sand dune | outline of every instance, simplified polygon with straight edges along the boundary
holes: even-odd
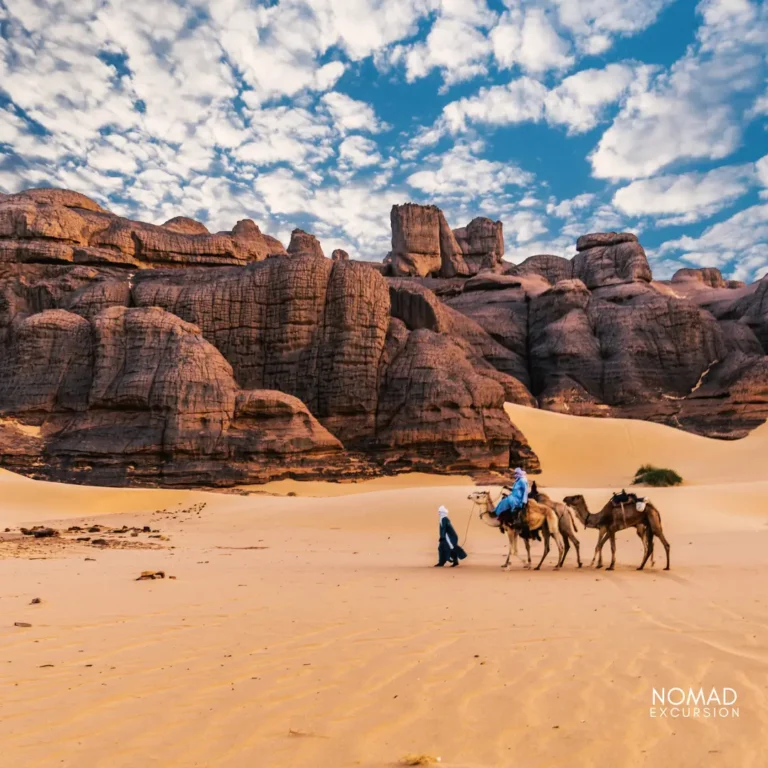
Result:
[[[0,529],[23,522],[56,520],[148,525],[169,537],[163,549],[97,550],[87,542],[30,557],[12,557],[13,542],[0,544],[0,767],[219,768],[393,766],[408,752],[432,755],[451,768],[585,766],[731,766],[763,768],[762,744],[768,734],[768,606],[763,587],[768,569],[768,480],[757,471],[765,428],[741,443],[717,444],[660,427],[632,422],[590,421],[533,411],[516,415],[543,461],[553,496],[581,490],[596,506],[645,460],[675,467],[691,485],[652,491],[672,545],[673,571],[635,572],[641,548],[633,531],[619,535],[619,565],[615,573],[576,568],[573,559],[558,573],[552,557],[541,572],[501,571],[506,539],[472,515],[469,479],[386,478],[366,487],[287,484],[271,491],[297,497],[66,487],[0,474]],[[649,716],[652,687],[732,687],[739,693],[739,718],[655,720]],[[458,569],[434,569],[437,505],[446,504],[471,557]],[[163,569],[176,580],[136,582],[144,569]],[[717,452],[720,473],[731,467],[739,483],[697,465],[712,462]],[[579,531],[583,554],[590,559],[595,533]],[[656,444],[665,444],[658,455],[645,456]]]
[[[675,469],[684,479],[685,483],[705,485],[768,480],[768,422],[740,441],[723,441],[702,437],[659,424],[633,420],[578,417],[528,408],[508,403],[506,409],[514,423],[519,426],[540,458],[543,470],[542,481],[550,485],[609,486],[616,487],[630,485],[637,469],[645,463]]]

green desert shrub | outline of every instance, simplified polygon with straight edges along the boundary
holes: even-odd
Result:
[[[651,465],[643,465],[636,472],[633,484],[639,484],[657,487],[664,487],[680,485],[683,481],[682,477],[676,472],[670,469],[658,468]]]

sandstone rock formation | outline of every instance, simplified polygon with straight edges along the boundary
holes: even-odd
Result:
[[[716,437],[739,437],[768,417],[765,401],[765,350],[762,344],[766,316],[764,299],[768,281],[744,288],[729,288],[716,271],[696,270],[680,274],[669,284],[653,282],[644,252],[633,235],[608,233],[586,236],[580,240],[581,250],[572,261],[553,256],[535,256],[510,268],[505,276],[483,275],[465,282],[462,290],[445,297],[445,302],[478,322],[497,341],[514,353],[528,375],[514,374],[530,389],[540,407],[585,415],[610,415],[657,420]]]
[[[652,276],[645,253],[636,236],[629,233],[597,233],[580,237],[577,243],[577,254],[572,261],[573,269],[572,277],[581,280],[589,290],[609,285],[639,281],[651,282]]]
[[[311,256],[321,258],[325,258],[324,253],[318,240],[315,236],[300,229],[294,229],[291,234],[291,239],[287,251],[290,256]]]
[[[518,463],[536,471],[539,461],[503,411],[505,401],[574,413],[652,419],[716,437],[741,437],[768,417],[768,278],[752,286],[725,281],[717,270],[682,270],[669,282],[654,282],[642,246],[631,233],[596,233],[579,238],[574,259],[538,254],[517,265],[503,265],[501,223],[480,218],[453,232],[439,208],[409,204],[392,208],[392,254],[388,264],[354,261],[338,249],[326,260],[316,237],[295,229],[288,250],[247,219],[228,232],[211,234],[202,223],[179,216],[158,227],[117,217],[84,196],[59,189],[0,196],[0,464],[37,477],[113,484],[226,485],[285,477],[356,477],[415,468],[442,471],[503,471]]]
[[[201,234],[210,234],[206,226],[202,223],[187,217],[179,216],[168,220],[162,225],[164,228],[180,234],[190,234],[194,235]]]
[[[0,263],[49,263],[117,266],[131,268],[243,265],[285,252],[277,241],[262,234],[257,226],[250,220],[241,221],[228,233],[211,234],[198,222],[180,217],[159,226],[132,221],[113,215],[83,195],[61,190],[40,189],[7,196],[0,200]]]
[[[510,355],[468,319],[442,305],[427,291],[442,321],[427,330],[414,318],[398,319],[391,313],[390,288],[379,272],[362,263],[300,254],[251,262],[248,266],[165,269],[21,262],[0,265],[0,462],[36,477],[114,484],[223,485],[282,477],[362,476],[417,467],[447,471],[506,470],[512,461],[536,469],[537,463],[525,440],[504,415],[503,404],[509,396],[530,398],[521,384],[488,361]],[[174,219],[162,228],[177,238],[199,228],[195,222]],[[450,338],[461,327],[468,338]]]
[[[684,268],[677,271],[672,278],[672,283],[683,282],[689,280],[699,282],[712,288],[725,288],[727,285],[719,269],[715,268]]]
[[[470,274],[461,249],[442,212],[436,206],[423,206],[409,203],[404,205],[394,205],[391,211],[392,243],[391,267],[393,276],[417,276],[422,277],[433,276],[450,277]]]
[[[203,338],[198,328],[158,308],[131,308],[112,306],[89,320],[62,309],[47,310],[17,320],[7,341],[6,355],[0,376],[0,399],[4,410],[41,426],[46,463],[33,474],[102,483],[162,482],[167,485],[224,485],[251,480],[255,468],[272,456],[269,477],[297,473],[306,462],[341,466],[343,449],[340,442],[323,428],[300,401],[281,392],[239,389],[231,367],[220,353]]]
[[[503,226],[501,221],[495,222],[487,218],[479,217],[474,219],[465,227],[453,230],[456,239],[460,247],[470,274],[476,274],[482,270],[495,270],[502,264],[504,252]]]
[[[573,276],[573,262],[563,257],[546,254],[530,256],[518,265],[510,265],[506,270],[507,274],[522,276],[535,275],[541,276],[553,285],[563,280],[570,280]]]

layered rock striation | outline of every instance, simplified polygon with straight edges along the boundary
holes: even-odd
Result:
[[[725,281],[717,270],[681,270],[668,282],[654,281],[643,247],[632,233],[593,233],[578,239],[574,259],[538,254],[515,266],[503,262],[502,223],[480,218],[452,231],[438,207],[409,204],[392,208],[392,253],[385,263],[360,263],[338,249],[327,259],[314,235],[295,229],[287,250],[246,219],[230,232],[211,234],[201,222],[179,216],[158,227],[117,217],[80,194],[59,190],[34,190],[0,197],[0,464],[36,477],[111,484],[228,486],[285,477],[337,479],[416,469],[446,472],[503,472],[520,463],[535,472],[539,460],[502,410],[505,401],[577,414],[651,419],[710,436],[738,438],[768,418],[768,278],[752,286]]]
[[[421,289],[441,319],[428,326],[406,312],[392,312],[393,288],[376,268],[340,257],[326,260],[315,237],[295,230],[287,254],[266,253],[243,264],[204,264],[193,254],[184,262],[166,263],[163,251],[153,262],[74,263],[63,259],[16,259],[0,264],[0,462],[35,477],[111,484],[230,485],[287,477],[352,477],[417,468],[434,471],[507,471],[511,462],[537,468],[537,458],[504,414],[503,403],[519,389],[521,398],[529,397],[517,380],[495,367],[508,352],[468,319],[441,304],[428,290]],[[133,233],[151,231],[150,226],[116,218],[83,197],[41,191],[0,201],[0,208],[15,222],[19,205],[35,208],[36,216],[98,216],[105,229],[71,230],[19,227],[13,232],[34,242],[81,238],[85,242],[104,241],[106,229],[128,226]],[[209,237],[197,221],[177,217],[158,229],[184,240]],[[239,224],[231,238],[252,229]],[[466,338],[452,337],[462,327]]]
[[[243,265],[275,255],[284,254],[285,250],[277,240],[262,234],[258,226],[248,219],[238,222],[231,232],[209,233],[203,225],[191,219],[178,217],[158,226],[134,221],[114,215],[84,196],[73,192],[42,189],[5,196],[0,202],[0,263],[47,263],[115,266],[132,269],[232,265]]]

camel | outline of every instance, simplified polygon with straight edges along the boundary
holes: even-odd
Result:
[[[550,536],[554,537],[559,553],[558,562],[555,568],[559,569],[562,565],[564,558],[564,547],[556,512],[551,508],[530,499],[524,514],[523,521],[530,531],[541,530],[544,537],[544,553],[535,570],[539,570],[550,549]],[[501,528],[502,532],[506,532],[509,542],[509,549],[506,561],[502,567],[509,570],[512,553],[521,560],[517,547],[519,531],[508,527],[504,528],[493,512],[495,507],[489,491],[475,491],[467,498],[483,507],[480,512],[481,520],[492,527]],[[527,560],[526,569],[531,567],[530,545],[528,539],[524,539],[527,553]]]
[[[660,514],[651,502],[646,501],[643,509],[639,511],[633,500],[614,505],[613,500],[609,501],[598,514],[591,514],[582,495],[566,496],[564,502],[575,509],[578,516],[585,528],[597,528],[599,532],[598,540],[591,565],[595,565],[595,558],[598,558],[597,567],[602,567],[602,548],[606,540],[610,540],[612,556],[607,570],[613,570],[615,566],[616,549],[615,540],[616,532],[634,526],[644,545],[644,555],[638,570],[642,570],[649,558],[653,556],[653,537],[658,537],[664,546],[666,554],[666,565],[664,570],[670,570],[670,546],[663,533]]]
[[[538,489],[535,480],[531,489],[530,497],[536,501],[552,508],[558,516],[559,528],[564,544],[563,563],[570,549],[571,542],[573,543],[576,553],[578,567],[582,568],[582,562],[580,556],[580,544],[578,539],[575,534],[577,528],[574,517],[574,511],[566,503],[556,501]]]

